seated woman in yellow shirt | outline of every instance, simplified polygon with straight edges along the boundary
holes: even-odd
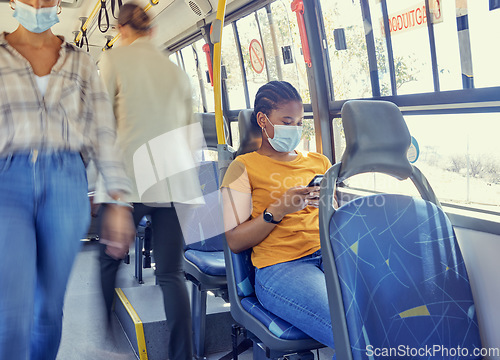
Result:
[[[230,164],[222,184],[222,189],[227,242],[232,251],[236,253],[252,248],[252,261],[256,269],[255,289],[257,297],[265,308],[287,321],[318,341],[333,348],[333,337],[320,247],[318,209],[319,186],[306,187],[316,174],[323,174],[331,165],[326,157],[317,153],[303,154],[294,150],[301,140],[303,113],[303,106],[301,97],[292,85],[283,81],[272,81],[259,89],[255,99],[253,120],[262,130],[262,145],[257,151],[239,156]]]

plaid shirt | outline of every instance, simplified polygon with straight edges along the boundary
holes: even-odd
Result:
[[[96,66],[90,55],[70,44],[63,41],[57,62],[52,69],[46,94],[43,98],[36,83],[35,75],[29,62],[7,43],[4,32],[0,37],[0,158],[18,152],[27,152],[33,149],[81,152],[84,158],[94,160],[105,181],[108,192],[117,190],[130,192],[130,182],[125,173],[119,153],[115,148],[116,132],[116,123],[108,96],[98,75]]]

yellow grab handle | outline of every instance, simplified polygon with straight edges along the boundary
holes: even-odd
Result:
[[[107,43],[105,47],[103,47],[102,51],[105,51],[113,46],[114,43],[119,39],[120,35],[121,34],[117,34],[116,36]],[[153,6],[153,5],[157,5],[159,2],[159,0],[152,0],[144,7],[144,11],[146,12],[150,10]]]
[[[79,33],[75,39],[75,43],[79,42],[82,36],[83,35],[82,30],[86,30],[88,27],[88,26],[99,10],[101,5],[101,0],[98,0],[95,6],[90,15],[82,26]]]
[[[215,115],[218,144],[226,144],[223,120],[222,103],[221,72],[221,50],[222,34],[224,23],[226,4],[226,0],[219,0],[216,18],[215,22],[212,25],[210,33],[212,43],[214,44],[213,69],[214,100],[215,102]]]

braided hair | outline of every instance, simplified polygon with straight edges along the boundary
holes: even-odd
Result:
[[[134,3],[127,3],[122,5],[118,17],[118,24],[122,26],[129,25],[132,29],[141,34],[146,34],[151,28],[151,19],[147,13],[138,5]]]
[[[251,119],[254,125],[258,125],[256,115],[261,112],[269,116],[272,110],[276,109],[281,105],[293,101],[302,102],[302,98],[294,87],[289,83],[285,81],[272,81],[259,88],[255,98],[254,107],[254,111]]]

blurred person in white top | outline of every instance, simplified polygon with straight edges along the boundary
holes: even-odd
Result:
[[[194,121],[192,110],[192,95],[189,79],[185,73],[168,59],[150,40],[151,32],[151,20],[141,7],[130,2],[120,7],[118,22],[122,46],[106,51],[99,62],[100,72],[112,101],[117,122],[118,143],[124,158],[126,171],[133,184],[132,192],[124,198],[133,205],[135,225],[146,215],[151,215],[156,275],[164,296],[164,305],[170,336],[168,353],[171,360],[192,359],[191,318],[189,303],[182,264],[183,236],[175,207],[200,204],[203,200],[197,173],[196,146],[200,148],[203,141],[201,124]],[[111,310],[116,274],[121,256],[113,256],[114,243],[104,242],[100,256],[102,289],[109,315]],[[106,203],[98,182],[95,201]]]

